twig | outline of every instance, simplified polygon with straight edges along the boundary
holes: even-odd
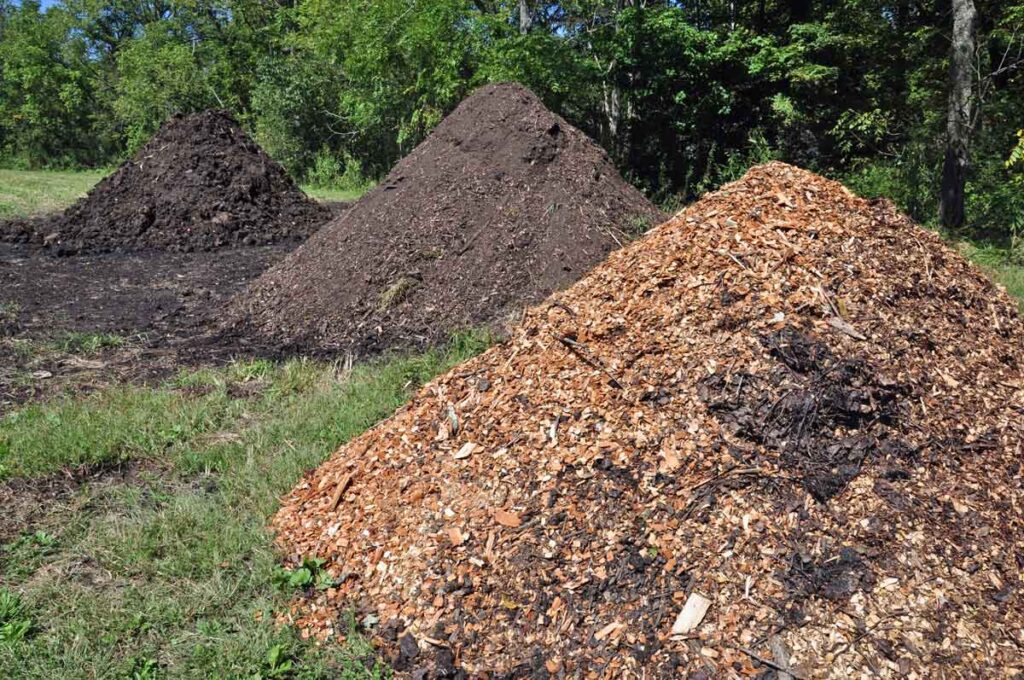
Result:
[[[619,389],[623,389],[623,387],[612,373],[597,359],[587,355],[590,351],[586,346],[567,337],[551,333],[551,335],[585,363],[588,365],[601,371],[610,379],[610,384]]]
[[[734,474],[739,475],[756,474],[760,472],[760,468],[756,467],[740,468],[737,466],[732,466],[726,470],[700,482],[690,487],[690,491],[692,491],[730,475]]]
[[[785,673],[797,680],[807,680],[807,678],[797,673],[793,670],[759,655],[753,651],[745,647],[739,646],[734,646],[734,648],[746,654],[756,661],[781,673]]]

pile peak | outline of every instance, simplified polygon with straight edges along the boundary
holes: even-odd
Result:
[[[269,156],[252,140],[228,111],[209,110],[198,113],[172,116],[136,154],[63,213],[28,222],[3,224],[4,239],[25,241],[60,254],[70,254],[151,249],[189,251],[304,239],[330,216],[330,210],[307,198],[288,176],[283,167]]]
[[[940,239],[881,202],[862,201],[835,182],[774,162],[709,195],[610,258],[578,283],[528,311],[508,341],[428,384],[393,417],[342,447],[288,495],[273,524],[289,560],[317,554],[339,585],[297,603],[291,616],[319,638],[345,634],[339,613],[355,606],[382,622],[371,631],[400,671],[421,668],[579,677],[753,676],[780,667],[797,677],[858,677],[863,674],[976,677],[1021,671],[1024,425],[1024,329],[1015,303]]]
[[[451,332],[471,326],[495,323],[573,282],[614,249],[664,216],[635,189],[624,182],[602,149],[560,117],[549,111],[533,93],[519,85],[498,84],[482,87],[468,97],[374,189],[237,298],[233,307],[235,321],[280,344],[306,350],[371,354],[395,347],[420,347],[446,339]]]

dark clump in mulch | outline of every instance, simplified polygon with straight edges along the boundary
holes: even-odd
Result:
[[[843,546],[836,553],[817,560],[808,555],[798,553],[793,556],[786,579],[793,590],[803,596],[816,596],[835,601],[845,602],[857,591],[874,586],[875,579],[867,564],[853,548]]]
[[[140,151],[63,213],[34,219],[0,223],[0,240],[33,246],[60,255],[130,251],[152,249],[185,252],[303,240],[331,217],[331,210],[306,197],[277,162],[271,159],[242,129],[227,111],[212,110],[170,119]]]
[[[578,130],[545,108],[539,99],[520,85],[488,85],[469,96],[429,137],[398,164],[380,185],[266,274],[233,302],[233,323],[293,349],[329,353],[375,354],[394,347],[423,347],[443,339],[456,329],[504,321],[508,315],[575,281],[631,236],[661,221],[663,214],[621,178],[603,150]]]
[[[896,384],[878,376],[863,357],[838,357],[821,341],[789,326],[761,337],[759,342],[778,363],[769,371],[712,375],[702,383],[701,394],[710,409],[740,437],[780,453],[784,464],[797,472],[805,489],[818,501],[825,502],[841,492],[858,474],[865,461],[877,455],[904,459],[912,453],[891,433],[899,416],[899,399],[904,391]]]

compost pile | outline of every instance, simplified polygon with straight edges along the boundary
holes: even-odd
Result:
[[[201,113],[171,118],[141,150],[66,211],[54,216],[0,225],[1,239],[37,246],[62,255],[156,249],[185,252],[304,239],[332,216],[330,209],[306,197],[277,162],[271,159],[242,129],[227,111],[209,110]]]
[[[623,181],[603,150],[578,130],[547,109],[534,94],[515,84],[485,85],[467,98],[375,188],[237,298],[233,307],[235,324],[289,348],[331,353],[372,354],[395,347],[422,347],[446,338],[455,329],[503,321],[510,314],[577,280],[614,248],[662,220],[664,216],[635,189]]]
[[[272,524],[290,561],[320,556],[330,588],[311,591],[283,616],[318,638],[343,636],[353,605],[390,663],[418,678],[493,672],[492,677],[1012,677],[1024,670],[1024,476],[1024,326],[1015,303],[940,239],[897,213],[889,203],[859,200],[840,185],[791,166],[773,162],[708,196],[610,258],[580,282],[528,311],[509,340],[430,383],[390,419],[345,445],[290,493]]]

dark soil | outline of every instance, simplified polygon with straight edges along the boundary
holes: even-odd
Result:
[[[63,213],[53,216],[0,223],[0,240],[25,244],[60,255],[156,249],[185,252],[303,240],[330,218],[332,211],[305,196],[292,182],[282,167],[272,159],[243,131],[229,112],[212,110],[187,116],[175,116],[133,157]]]
[[[143,381],[163,377],[187,366],[222,363],[239,354],[271,352],[271,348],[256,347],[240,338],[212,334],[226,301],[293,248],[293,244],[280,244],[214,252],[178,253],[151,251],[123,254],[112,253],[64,258],[45,257],[22,246],[0,246],[0,300],[3,310],[0,337],[0,415],[15,404],[71,388],[81,392],[115,380]],[[71,333],[107,333],[123,337],[124,346],[105,349],[85,357],[52,349]]]
[[[259,280],[232,304],[235,327],[248,327],[289,347],[313,352],[371,354],[395,347],[422,347],[442,339],[459,328],[503,322],[512,313],[575,281],[630,237],[661,221],[664,216],[635,189],[623,181],[602,149],[560,117],[548,111],[532,93],[518,85],[488,85],[470,96],[419,146],[394,168],[386,180]]]

